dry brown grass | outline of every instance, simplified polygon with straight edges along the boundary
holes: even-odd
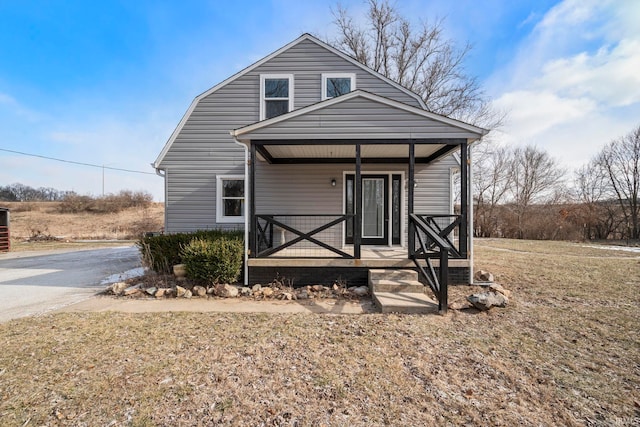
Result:
[[[58,213],[58,202],[3,202],[3,206],[11,208],[11,231],[13,246],[17,247],[23,241],[34,236],[48,236],[59,237],[63,240],[84,239],[137,239],[143,231],[158,231],[162,229],[164,221],[163,215],[164,207],[162,203],[151,203],[149,207],[143,208],[129,208],[117,213],[91,213],[87,212],[75,213]]]
[[[7,425],[364,425],[578,425],[611,426],[640,424],[640,359],[639,314],[640,258],[616,256],[567,243],[560,245],[539,242],[478,241],[476,266],[494,272],[498,280],[516,293],[507,309],[481,313],[473,311],[452,312],[447,317],[406,315],[218,314],[61,314],[0,324],[0,420]],[[470,288],[458,287],[451,292],[454,299],[466,295]]]

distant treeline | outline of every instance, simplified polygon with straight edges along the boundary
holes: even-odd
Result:
[[[124,209],[138,207],[146,207],[153,202],[153,197],[150,193],[143,191],[137,191],[123,190],[116,194],[109,194],[97,197],[85,195],[80,195],[72,191],[62,191],[52,188],[35,188],[18,183],[0,187],[0,201],[11,202],[58,202],[57,209],[60,213],[77,213],[81,212],[102,213],[111,213],[118,212]],[[30,210],[29,206],[23,206],[20,210]]]
[[[35,201],[60,201],[69,195],[75,194],[73,191],[61,191],[54,188],[50,188],[43,187],[35,188],[19,183],[15,183],[4,186],[0,186],[0,201],[20,202]]]

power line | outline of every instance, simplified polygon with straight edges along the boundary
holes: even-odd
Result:
[[[156,175],[155,173],[149,172],[126,169],[94,164],[75,161],[56,158],[40,155],[12,150],[0,148],[0,151],[8,152],[22,155],[40,158],[44,159],[57,161],[61,162],[93,167],[99,168],[126,172],[143,174]]]

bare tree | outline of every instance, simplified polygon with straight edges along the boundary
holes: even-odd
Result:
[[[475,170],[473,183],[474,199],[476,205],[475,218],[475,234],[479,237],[491,237],[498,232],[499,226],[498,207],[503,201],[509,189],[509,181],[513,156],[513,152],[505,147],[495,147],[491,145],[484,144],[477,147],[474,153]]]
[[[368,9],[366,24],[362,25],[356,22],[346,9],[339,5],[333,11],[334,23],[338,31],[337,39],[329,42],[369,67],[421,96],[429,111],[459,119],[488,128],[496,128],[502,121],[504,115],[495,112],[490,106],[487,98],[481,89],[476,79],[465,73],[464,60],[471,48],[469,44],[459,47],[443,35],[442,20],[437,20],[432,23],[424,22],[417,26],[412,25],[410,21],[399,14],[398,10],[386,0],[368,0]]]
[[[608,178],[596,161],[593,160],[587,164],[583,166],[575,172],[573,197],[578,203],[575,216],[576,220],[583,229],[585,239],[606,239],[613,235],[620,225],[620,210],[616,204],[611,203],[607,190],[607,185]]]
[[[528,146],[524,148],[518,148],[514,150],[510,178],[510,192],[513,200],[517,221],[517,227],[518,237],[522,238],[524,234],[523,221],[529,211],[529,207],[533,204],[557,202],[560,191],[560,184],[564,177],[565,172],[547,152],[534,146]]]
[[[640,186],[640,125],[628,134],[611,142],[603,148],[596,158],[595,162],[607,176],[607,188],[612,196],[616,198],[622,211],[627,227],[627,236],[633,239],[640,239],[640,202],[639,198]]]

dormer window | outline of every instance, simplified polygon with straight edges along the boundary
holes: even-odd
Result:
[[[293,110],[293,75],[289,74],[279,74],[275,75],[260,75],[260,96],[261,100],[260,111],[260,120],[268,119],[274,117],[287,113]]]
[[[324,100],[342,95],[350,92],[356,89],[355,74],[351,73],[324,73],[322,76],[322,100]]]

